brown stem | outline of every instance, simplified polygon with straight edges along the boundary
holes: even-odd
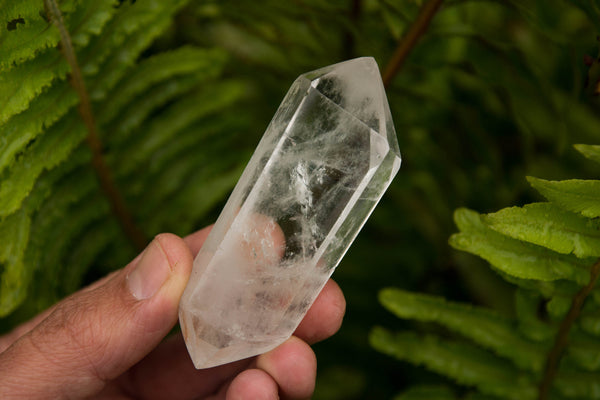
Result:
[[[549,396],[553,381],[557,371],[560,360],[563,354],[564,350],[568,343],[569,332],[579,315],[582,307],[586,299],[593,289],[600,274],[600,259],[592,267],[590,271],[590,282],[575,295],[570,309],[561,323],[555,339],[553,347],[547,357],[544,374],[539,386],[539,400],[547,400]]]
[[[54,24],[58,28],[61,40],[61,50],[71,69],[70,83],[76,91],[80,99],[78,110],[88,132],[86,141],[92,153],[92,164],[102,190],[108,199],[113,213],[119,222],[125,234],[138,251],[143,250],[147,243],[147,238],[136,225],[123,199],[112,178],[111,172],[106,163],[102,151],[102,144],[98,136],[97,127],[88,94],[70,37],[63,20],[62,14],[55,0],[44,0],[45,9],[48,17]]]
[[[426,31],[432,19],[443,2],[443,0],[430,0],[422,6],[417,17],[399,43],[390,60],[384,69],[383,76],[383,83],[387,88],[399,71],[408,55],[421,37]]]

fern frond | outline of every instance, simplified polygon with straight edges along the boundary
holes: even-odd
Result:
[[[124,73],[123,69],[132,63],[142,49],[140,45],[147,44],[153,37],[147,38],[134,48],[128,48],[112,58],[112,62],[106,60],[114,49],[118,49],[130,34],[135,33],[139,36],[145,37],[148,31],[155,35],[161,32],[156,26],[149,30],[157,18],[167,21],[178,8],[172,9],[168,3],[161,2],[146,1],[134,7],[124,6],[108,25],[102,37],[93,38],[89,46],[83,49],[79,56],[83,73],[88,77],[98,73],[102,69],[115,67],[119,73],[113,73],[110,79],[113,80]],[[32,140],[53,124],[77,103],[77,96],[66,81],[55,82],[40,96],[25,101],[19,93],[1,91],[0,93],[12,93],[6,101],[23,100],[20,107],[29,106],[26,110],[15,116],[6,124],[0,123],[0,134],[7,139],[0,142],[0,171],[7,167],[18,153]],[[36,67],[43,73],[35,73],[27,70],[28,66],[21,66],[14,73],[24,77],[26,85],[36,85],[31,82],[42,78],[47,73],[56,73],[57,69]],[[90,90],[93,97],[98,98],[105,96],[107,91],[113,87],[105,82],[98,84],[93,80]],[[49,51],[40,57],[54,57],[62,68],[68,68],[57,51]],[[0,80],[14,81],[15,77],[0,73]],[[172,67],[157,75],[167,78]],[[41,60],[35,59],[31,61],[32,68],[39,64]],[[192,67],[189,63],[184,62],[179,70]],[[112,1],[102,1],[110,5],[109,9],[114,10]],[[164,29],[164,23],[157,27]],[[102,26],[96,25],[94,31]],[[33,94],[42,93],[40,89]]]
[[[88,270],[98,259],[104,250],[108,249],[115,240],[123,237],[122,233],[116,221],[112,219],[105,219],[87,229],[78,239],[78,245],[73,247],[69,254],[63,259],[63,264],[70,267],[64,270],[64,275],[61,279],[63,293],[71,293],[81,287],[83,276]]]
[[[391,301],[382,293],[382,303],[402,317],[439,323],[513,361],[519,366],[539,374],[545,365],[539,396],[545,398],[554,380],[554,387],[565,396],[593,398],[594,385],[584,385],[578,390],[571,390],[566,382],[586,374],[560,371],[557,379],[558,360],[566,345],[567,336],[583,302],[591,289],[596,276],[600,226],[597,222],[572,211],[577,211],[589,216],[594,203],[588,199],[596,181],[570,181],[550,182],[531,178],[532,185],[548,198],[552,203],[535,203],[520,207],[507,208],[492,214],[484,215],[465,209],[456,210],[455,221],[461,232],[450,237],[450,244],[459,249],[473,253],[487,260],[509,280],[535,291],[518,290],[515,304],[519,331],[536,345],[527,345],[527,340],[516,334],[513,324],[487,313],[480,314],[467,307],[422,295],[412,295],[400,291],[387,292],[387,296],[401,297]],[[564,362],[580,370],[595,371],[600,367],[600,359],[582,350],[589,347],[594,340],[582,333],[574,332]],[[520,284],[524,279],[533,282],[570,280],[576,283],[576,287],[548,288]],[[520,340],[511,346],[492,340],[491,332]],[[520,355],[537,346],[535,364],[524,364]],[[547,313],[546,320],[541,320],[539,316],[540,304]],[[570,199],[556,194],[564,192],[570,193]],[[402,357],[417,363],[421,363],[402,353]],[[447,372],[442,372],[461,382],[456,376]],[[485,391],[479,388],[483,394],[501,395]],[[548,344],[554,342],[552,349]]]
[[[19,208],[23,200],[30,192],[34,186],[36,180],[44,170],[50,170],[65,160],[71,153],[84,139],[86,135],[86,131],[81,121],[73,115],[69,118],[64,118],[49,129],[43,136],[28,147],[26,153],[22,154],[5,174],[0,182],[0,216],[10,215]]]
[[[587,158],[598,163],[600,163],[600,145],[575,144],[573,147]]]
[[[131,18],[115,26],[107,25],[108,34],[94,40],[84,49],[80,60],[84,74],[102,70],[102,75],[98,76],[91,87],[93,95],[98,98],[103,97],[132,64],[142,50],[149,45],[151,41],[167,27],[174,13],[183,5],[182,0],[173,5],[158,1],[147,1],[138,7],[130,7],[120,14]],[[11,169],[0,183],[0,216],[10,214],[18,208],[21,202],[30,191],[35,181],[42,171],[52,168],[64,160],[86,135],[80,120],[73,109],[70,114],[62,118],[58,128],[54,124],[44,136],[28,148],[13,164]],[[75,105],[77,100],[74,95],[65,95],[72,92],[67,82],[59,82],[57,89],[52,88],[43,94],[50,93],[54,99],[40,100],[36,105],[20,114],[15,126],[19,126],[20,120],[31,120],[30,129],[26,130],[24,137],[22,128],[14,129],[12,137],[19,138],[17,143],[13,142],[9,153],[1,159],[0,168],[10,162],[11,156],[24,149],[28,142],[59,118],[56,117]],[[24,89],[30,95],[24,96],[14,90],[1,93],[13,93],[10,98],[18,100],[21,108],[26,107],[33,98],[42,92],[43,85],[36,80],[53,80],[60,68],[53,64],[49,66],[40,57],[52,58],[67,71],[68,67],[58,52],[48,50],[40,56],[5,74],[0,74],[0,81],[4,79],[15,84],[22,83],[38,89],[34,90]],[[64,99],[58,104],[63,107],[56,110],[53,101],[57,98]],[[10,107],[3,109],[7,117],[17,109]],[[56,142],[60,134],[64,135],[61,147]],[[60,151],[47,151],[50,146],[58,147]],[[22,74],[20,81],[10,74]],[[35,71],[27,71],[29,63]],[[117,54],[109,53],[118,47]],[[4,121],[0,116],[0,130]],[[115,9],[111,0],[110,9]],[[99,27],[90,27],[95,32]],[[38,111],[46,116],[41,117]],[[12,125],[9,121],[5,126]]]
[[[600,216],[600,181],[596,180],[584,180],[578,179],[559,181],[550,181],[531,177],[527,178],[532,187],[542,194],[545,198],[567,210],[580,213],[584,216],[594,218]]]
[[[154,210],[154,220],[148,225],[148,229],[153,229],[157,231],[158,226],[166,227],[169,231],[178,233],[189,232],[193,227],[193,221],[204,215],[222,200],[231,190],[239,178],[245,165],[241,163],[231,168],[221,171],[217,171],[218,175],[202,180],[203,184],[188,184],[177,198],[173,205],[173,210],[168,211],[159,206]]]
[[[470,339],[476,343],[493,351],[497,354],[514,362],[519,367],[537,372],[542,370],[545,358],[546,347],[519,336],[514,329],[514,322],[490,310],[459,303],[445,301],[443,298],[421,294],[417,294],[391,288],[381,290],[379,298],[381,303],[389,310],[399,317],[421,321],[438,323]]]
[[[244,87],[235,82],[224,82],[215,87],[185,96],[163,112],[146,127],[141,129],[147,133],[142,137],[134,137],[126,143],[121,151],[129,156],[120,158],[115,168],[121,174],[130,174],[136,166],[141,167],[140,162],[164,145],[183,129],[207,115],[217,110],[224,108],[240,98],[244,91]]]
[[[184,234],[231,189],[241,170],[239,157],[226,157],[210,168],[203,166],[202,145],[208,158],[212,151],[223,151],[227,142],[216,140],[208,145],[201,142],[220,131],[210,129],[210,118],[241,99],[247,86],[237,81],[200,86],[204,82],[217,78],[228,59],[224,51],[186,46],[135,61],[143,51],[170,26],[173,16],[187,2],[183,0],[168,2],[150,0],[134,4],[127,2],[116,8],[113,1],[95,2],[83,0],[73,3],[72,8],[61,8],[85,78],[107,148],[107,155],[128,199],[144,204],[136,215],[151,232],[168,229]],[[109,212],[90,169],[85,167],[78,173],[72,172],[89,161],[89,154],[81,144],[87,133],[75,109],[78,98],[64,78],[69,69],[59,52],[53,47],[57,42],[55,29],[50,24],[47,29],[55,33],[31,45],[31,52],[0,72],[0,83],[17,85],[6,102],[10,105],[1,109],[4,123],[0,122],[0,216],[0,226],[34,233],[13,245],[25,246],[14,263],[0,260],[6,266],[2,270],[0,300],[7,303],[0,310],[0,315],[7,315],[23,300],[28,289],[35,291],[41,301],[33,299],[28,309],[35,311],[76,288],[94,258],[123,240],[115,222],[109,218]],[[238,123],[217,125],[224,137],[231,138],[231,129],[247,129]],[[155,190],[152,179],[162,179],[164,186]],[[112,253],[129,258],[129,252],[120,249]],[[78,236],[94,238],[94,244],[79,240]],[[68,260],[77,262],[67,270],[63,267]],[[0,51],[9,51],[4,46],[0,36]],[[188,193],[201,201],[184,197]],[[55,237],[54,244],[47,241],[48,237]],[[153,196],[150,201],[144,201],[147,195]],[[12,273],[18,269],[23,276]]]
[[[600,257],[600,221],[590,220],[578,214],[566,211],[550,203],[534,203],[519,207],[506,208],[495,213],[484,215],[482,218],[489,227],[498,232],[515,239],[526,242],[535,244],[563,254],[574,254],[580,258],[595,258]]]
[[[34,98],[39,95],[50,86],[53,80],[58,79],[64,79],[69,69],[67,63],[57,54],[53,51],[46,51],[46,52],[16,69],[0,74],[0,93],[2,93],[2,97],[0,97],[0,125],[5,124],[12,116],[25,110]]]
[[[0,263],[2,263],[4,268],[0,277],[0,290],[2,294],[0,297],[0,317],[13,310],[23,299],[27,292],[26,287],[32,273],[32,269],[24,267],[24,254],[29,240],[30,228],[30,218],[24,210],[2,220],[0,224],[0,239],[4,245],[0,254]]]
[[[0,91],[3,95],[0,99],[0,125],[6,123],[10,117],[25,110],[34,99],[48,88],[55,80],[63,80],[70,69],[66,61],[56,49],[50,48],[45,50],[35,57],[19,65],[19,68],[13,68],[8,70],[0,68]],[[75,10],[67,23],[71,30],[74,46],[85,46],[89,42],[91,35],[98,34],[114,13],[114,0],[102,0],[97,2],[87,1]],[[44,29],[52,30],[58,39],[56,29],[48,26]],[[26,45],[21,49],[27,49]],[[39,20],[43,18],[38,15]],[[43,23],[49,25],[48,21]]]
[[[6,1],[0,2],[0,21],[3,25],[0,31],[0,72],[29,59],[34,57],[37,53],[47,48],[56,46],[59,41],[58,31],[46,20],[43,3],[35,0],[25,0],[20,2]],[[64,1],[62,5],[64,13],[70,14],[75,6],[75,1]]]
[[[11,118],[9,122],[3,125],[0,124],[0,135],[7,140],[0,141],[0,172],[13,163],[16,155],[24,150],[29,143],[42,133],[44,129],[52,125],[67,113],[78,101],[76,93],[71,89],[60,85],[56,85],[51,88],[42,96],[37,97],[29,106],[27,110]]]
[[[0,73],[18,66],[22,63],[31,59],[48,49],[56,48],[60,40],[58,30],[48,21],[43,2],[32,0],[27,0],[16,2],[7,2],[10,4],[0,4],[0,19],[5,25],[6,29],[0,29]],[[104,25],[112,16],[115,12],[115,1],[106,1],[88,2],[81,6],[82,0],[67,0],[60,3],[67,27],[72,34],[73,43],[81,47],[89,41],[90,34],[98,34]],[[9,22],[13,21],[12,28]]]
[[[528,244],[501,234],[493,230],[486,225],[479,214],[473,211],[465,209],[460,209],[455,212],[455,221],[461,232],[451,236],[449,243],[455,248],[473,253],[485,259],[495,267],[507,274],[523,279],[533,279],[543,281],[549,281],[563,279],[572,280],[583,285],[589,280],[589,268],[593,261],[588,259],[579,259],[574,256],[560,254],[539,246]]]
[[[156,84],[166,82],[172,85],[175,77],[199,77],[198,81],[214,79],[221,72],[227,59],[226,53],[217,49],[204,49],[188,46],[157,54],[142,61],[137,65],[134,72],[125,76],[107,96],[107,100],[102,103],[102,108],[96,111],[102,124],[114,119],[116,115],[136,97],[144,93],[143,99],[148,97],[147,91]],[[191,82],[185,81],[183,85],[188,91],[191,86]],[[117,128],[122,125],[122,119],[114,122]],[[168,88],[160,88],[163,92]]]
[[[40,254],[40,250],[37,245],[45,240],[38,235],[37,225],[33,220],[33,216],[42,207],[51,195],[54,186],[67,174],[90,159],[83,156],[72,157],[69,161],[37,181],[35,192],[26,199],[22,208],[17,212],[7,217],[0,219],[0,232],[4,232],[3,243],[7,250],[0,262],[5,265],[0,276],[0,317],[8,314],[24,300],[36,269],[31,261],[32,254]]]
[[[40,250],[37,259],[38,264],[32,267],[40,273],[47,276],[47,282],[59,283],[51,277],[61,273],[62,266],[60,254],[77,238],[79,231],[89,223],[90,219],[108,215],[108,204],[105,198],[98,195],[98,185],[91,170],[86,168],[77,168],[63,177],[53,188],[52,196],[43,204],[33,218],[33,228],[38,238],[51,237],[56,237],[50,246],[45,239],[40,243],[32,243],[33,248]],[[71,213],[79,215],[81,219],[70,218]]]
[[[418,337],[415,333],[407,332],[393,334],[383,328],[375,327],[368,338],[373,347],[382,352],[417,365],[422,365],[428,369],[450,377],[462,384],[475,387],[482,393],[507,399],[523,400],[535,398],[537,392],[534,376],[523,372],[516,371],[512,364],[470,345],[444,340],[432,335]]]
[[[113,88],[118,81],[124,76],[128,68],[132,67],[141,52],[145,49],[162,33],[168,28],[171,23],[173,15],[185,4],[185,0],[179,0],[170,2],[158,1],[154,2],[149,0],[142,3],[150,9],[147,11],[151,18],[144,15],[140,19],[144,21],[132,32],[128,32],[126,38],[119,46],[116,52],[111,52],[110,56],[102,64],[97,64],[99,69],[97,74],[94,78],[93,83],[89,88],[90,96],[91,100],[96,101],[103,99],[109,89]],[[85,50],[92,51],[92,45]],[[102,47],[103,43],[101,41],[97,46]],[[82,72],[86,73],[85,64]],[[124,23],[130,23],[130,20]]]

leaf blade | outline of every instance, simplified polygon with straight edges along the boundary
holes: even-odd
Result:
[[[585,216],[591,218],[595,218],[600,216],[600,181],[596,180],[585,180],[577,179],[558,181],[550,181],[532,177],[528,177],[529,184],[550,201],[562,207],[567,210],[580,213]]]
[[[455,221],[461,232],[451,236],[449,242],[452,247],[475,254],[487,260],[491,265],[507,274],[518,278],[545,281],[551,281],[563,279],[571,280],[584,285],[589,279],[589,267],[594,263],[586,259],[577,259],[576,257],[557,253],[550,250],[505,236],[493,230],[486,225],[479,214],[467,209],[458,209],[455,213]]]
[[[580,215],[562,209],[550,203],[535,203],[519,207],[506,208],[494,213],[483,216],[485,223],[494,230],[509,237],[544,247],[563,254],[575,254],[578,258],[595,257],[600,257],[600,221],[588,219]]]

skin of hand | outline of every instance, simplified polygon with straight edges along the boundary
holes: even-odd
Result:
[[[195,370],[180,334],[164,339],[177,322],[179,301],[192,269],[193,259],[208,235],[210,228],[206,228],[183,239],[171,234],[159,234],[139,256],[126,266],[63,300],[33,319],[0,338],[0,399],[179,399],[303,399],[312,396],[316,374],[316,358],[309,345],[333,335],[340,327],[345,309],[345,300],[339,287],[330,279],[291,338],[273,350],[259,356],[210,369]]]

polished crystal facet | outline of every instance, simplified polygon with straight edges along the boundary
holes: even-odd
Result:
[[[387,100],[377,65],[373,58],[359,58],[303,74],[294,82],[275,115],[204,245],[195,259],[193,271],[180,304],[179,318],[187,347],[196,368],[207,368],[253,356],[272,349],[290,337],[354,239],[400,167],[400,154]]]

